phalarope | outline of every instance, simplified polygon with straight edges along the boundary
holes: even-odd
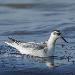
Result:
[[[48,40],[48,41],[40,43],[30,42],[21,42],[16,40],[12,38],[8,38],[11,40],[7,42],[5,42],[5,43],[17,49],[21,54],[25,54],[34,56],[43,57],[47,57],[54,56],[55,45],[56,41],[58,38],[62,38],[66,43],[68,43],[63,37],[60,31],[58,30],[56,30],[52,32]]]

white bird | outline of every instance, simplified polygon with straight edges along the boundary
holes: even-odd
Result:
[[[47,57],[55,55],[54,54],[55,46],[56,40],[60,37],[66,42],[68,43],[62,36],[59,30],[56,30],[52,32],[48,40],[48,41],[40,43],[30,42],[24,42],[18,41],[12,38],[8,38],[11,40],[8,42],[4,42],[11,46],[19,50],[21,54],[27,54],[40,57]]]
[[[4,42],[11,46],[15,48],[22,54],[30,55],[34,56],[43,57],[47,57],[54,56],[55,45],[56,41],[58,38],[62,38],[64,41],[68,43],[62,36],[61,32],[58,30],[56,30],[52,32],[48,40],[48,41],[40,43],[30,42],[21,42],[16,40],[12,38],[8,38],[11,40],[7,42]],[[51,63],[51,59],[48,63],[47,61],[46,63],[51,66],[53,64],[53,60]]]

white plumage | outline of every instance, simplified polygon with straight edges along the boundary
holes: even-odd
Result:
[[[17,49],[21,54],[25,54],[30,55],[41,57],[47,57],[46,52],[47,52],[47,48],[46,43],[43,43],[39,44],[41,43],[29,42],[25,43],[27,42],[23,43],[19,42],[13,42],[9,41],[11,42],[4,42],[11,46]]]
[[[49,41],[39,43],[31,42],[21,42],[11,38],[8,38],[11,40],[8,42],[4,42],[11,46],[17,49],[21,54],[25,54],[34,56],[43,57],[47,57],[54,56],[55,44],[57,39],[60,37],[66,42],[68,43],[61,35],[60,31],[58,30],[56,30],[52,32],[48,40]],[[51,61],[46,63],[49,65],[51,65],[53,61],[51,62]]]

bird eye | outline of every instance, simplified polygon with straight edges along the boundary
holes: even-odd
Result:
[[[55,32],[52,34],[57,35],[59,36],[61,33],[57,33]]]
[[[56,32],[52,33],[55,35],[56,35]]]
[[[57,35],[60,35],[62,33],[57,33]]]

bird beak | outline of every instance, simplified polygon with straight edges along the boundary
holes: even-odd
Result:
[[[66,43],[68,43],[62,35],[61,37]]]

